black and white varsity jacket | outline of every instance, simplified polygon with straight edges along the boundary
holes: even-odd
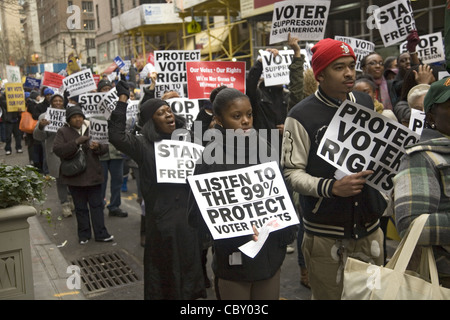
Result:
[[[317,151],[321,140],[337,110],[342,103],[325,95],[320,88],[316,93],[306,98],[296,105],[289,113],[285,123],[285,129],[283,145],[282,164],[286,181],[289,187],[300,195],[300,208],[303,218],[305,231],[311,234],[336,238],[361,238],[375,231],[379,226],[379,218],[386,208],[386,201],[379,191],[366,184],[359,195],[351,197],[339,197],[332,195],[332,188],[335,181],[335,168],[317,155]],[[374,105],[370,96],[364,93],[355,91],[348,94],[347,99],[358,104],[374,109]]]

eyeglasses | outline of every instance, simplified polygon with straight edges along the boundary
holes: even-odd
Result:
[[[371,61],[367,63],[367,64],[371,66],[375,66],[377,65],[382,66],[384,65],[383,61],[375,62],[377,61]]]

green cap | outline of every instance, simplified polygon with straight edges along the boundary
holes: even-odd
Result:
[[[426,113],[430,111],[431,107],[435,104],[444,103],[450,99],[450,76],[442,79],[431,84],[428,92],[424,99],[424,110]]]

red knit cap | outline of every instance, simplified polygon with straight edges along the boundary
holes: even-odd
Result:
[[[356,57],[353,50],[349,45],[344,42],[335,40],[333,39],[327,38],[318,42],[312,49],[313,54],[312,61],[312,66],[316,80],[322,71],[332,62],[342,57],[353,57],[356,62]]]

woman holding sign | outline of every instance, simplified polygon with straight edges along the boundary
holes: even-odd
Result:
[[[186,207],[189,190],[187,183],[158,183],[157,177],[156,150],[155,143],[171,138],[171,134],[178,128],[184,127],[185,120],[175,115],[166,101],[158,99],[151,99],[144,102],[140,108],[139,124],[141,136],[134,135],[126,131],[126,120],[127,102],[129,98],[129,88],[127,82],[121,81],[116,86],[119,97],[119,101],[109,120],[109,140],[116,148],[127,155],[135,161],[139,167],[141,191],[145,202],[146,236],[144,256],[144,299],[149,300],[191,300],[206,297],[197,230],[189,226],[186,211]]]
[[[252,235],[227,238],[213,241],[214,254],[212,267],[216,278],[216,292],[219,298],[225,300],[278,300],[280,288],[280,268],[284,260],[286,252],[286,246],[294,241],[295,227],[288,228],[271,233],[259,253],[253,259],[241,252],[238,248],[252,240]],[[203,155],[203,162],[196,167],[195,175],[227,171],[245,168],[265,162],[258,157],[256,163],[252,163],[252,156],[261,154],[260,149],[277,154],[266,141],[259,137],[256,144],[249,143],[252,136],[257,135],[257,131],[253,129],[253,114],[249,97],[235,89],[225,88],[218,93],[213,104],[213,110],[216,121],[215,131],[216,139],[208,145]],[[189,200],[189,217],[192,223],[206,228],[199,208],[192,195]],[[245,146],[234,141],[244,137]],[[229,139],[230,130],[236,134],[236,139]],[[208,153],[206,150],[216,150],[216,153]],[[222,154],[217,158],[215,154]]]
[[[46,127],[52,123],[47,118],[47,113],[42,113],[39,117],[37,125],[33,133],[33,138],[38,141],[43,142],[49,174],[56,178],[56,182],[58,197],[62,206],[62,212],[64,217],[68,217],[72,216],[72,210],[73,204],[71,200],[69,202],[68,187],[66,184],[62,183],[62,179],[59,174],[59,169],[61,161],[59,157],[53,152],[53,144],[56,136],[56,132],[47,131]],[[50,108],[61,110],[64,114],[64,99],[62,95],[58,93],[54,93],[50,100]]]
[[[426,114],[426,122],[428,127],[423,130],[419,144],[406,147],[406,154],[400,165],[398,173],[394,179],[395,215],[397,228],[402,237],[413,220],[422,214],[430,214],[427,222],[419,239],[419,245],[428,246],[433,245],[440,281],[443,286],[450,288],[450,257],[448,249],[450,242],[450,187],[450,76],[432,84],[424,100],[424,110]]]

